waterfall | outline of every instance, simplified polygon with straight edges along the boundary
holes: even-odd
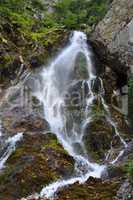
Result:
[[[44,68],[41,72],[41,81],[36,85],[36,89],[33,94],[38,98],[43,105],[44,109],[44,116],[50,125],[52,132],[57,136],[58,140],[69,154],[75,161],[75,168],[74,175],[71,177],[59,180],[44,187],[38,195],[38,197],[42,197],[50,199],[53,199],[57,192],[62,188],[66,186],[71,185],[77,182],[81,184],[86,182],[90,176],[98,178],[101,178],[103,172],[106,168],[106,165],[101,165],[93,162],[89,160],[89,156],[86,150],[83,140],[86,128],[93,120],[91,112],[94,101],[98,97],[101,103],[106,114],[105,117],[108,123],[113,127],[115,132],[115,136],[118,136],[123,147],[118,156],[112,161],[109,160],[112,149],[112,143],[110,149],[106,156],[105,161],[107,161],[111,164],[115,164],[123,154],[127,146],[126,142],[121,136],[118,130],[116,125],[111,116],[108,105],[105,103],[104,96],[105,93],[102,79],[97,77],[96,78],[94,66],[91,61],[91,52],[88,46],[87,42],[87,38],[85,34],[79,31],[74,31],[72,36],[70,37],[70,41],[68,46],[62,50],[60,54],[52,61],[50,65]],[[82,79],[81,89],[84,89],[87,85],[87,95],[84,96],[83,103],[83,112],[82,119],[79,123],[70,115],[71,111],[67,108],[66,99],[66,93],[69,97],[69,90],[74,84],[79,81],[74,78],[76,63],[77,59],[81,54],[84,55],[85,61],[85,66],[87,70],[87,79]],[[98,90],[98,93],[94,91],[95,84],[98,80],[98,88],[95,89]],[[67,124],[71,123],[71,125],[68,129]]]
[[[40,196],[43,197],[52,198],[57,191],[61,188],[65,186],[70,185],[76,182],[83,183],[87,180],[90,176],[100,178],[102,173],[105,168],[105,166],[90,162],[86,154],[86,150],[82,140],[84,135],[84,127],[91,122],[91,117],[89,113],[95,97],[92,90],[92,82],[96,77],[94,73],[94,68],[91,62],[91,52],[88,48],[87,42],[87,38],[85,34],[79,31],[75,31],[70,39],[70,44],[58,55],[56,59],[52,61],[50,65],[41,72],[42,80],[40,90],[36,91],[35,94],[39,100],[43,103],[44,109],[44,113],[45,119],[49,122],[52,132],[55,133],[59,141],[67,151],[75,160],[75,175],[68,179],[60,180],[45,187],[44,187],[40,193]],[[89,89],[89,93],[85,100],[85,110],[84,115],[82,121],[80,125],[80,131],[78,133],[75,127],[76,125],[75,121],[73,121],[73,126],[71,130],[67,131],[66,125],[68,118],[66,117],[65,102],[65,94],[68,90],[73,80],[72,79],[75,67],[76,60],[80,53],[82,53],[86,60],[86,67],[88,74],[88,79],[85,81]],[[78,153],[75,147],[77,142],[82,150],[82,154]]]

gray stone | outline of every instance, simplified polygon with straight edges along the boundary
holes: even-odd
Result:
[[[129,180],[126,180],[121,186],[117,193],[117,195],[116,200],[132,200],[133,198],[133,187],[132,182],[131,184]]]
[[[106,49],[106,54],[105,56],[108,61],[108,63],[113,64],[109,62],[112,58],[112,61],[116,55],[120,65],[118,66],[115,62],[113,67],[117,69],[114,70],[120,70],[118,69],[119,67],[121,71],[121,64],[125,71],[130,68],[130,70],[132,70],[133,62],[133,33],[133,1],[129,0],[114,0],[112,3],[111,7],[102,21],[101,20],[97,26],[96,26],[95,30],[92,34],[91,39],[94,42],[99,42],[99,47],[100,49],[100,44],[103,44]]]

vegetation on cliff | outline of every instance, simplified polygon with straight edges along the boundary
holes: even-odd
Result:
[[[98,0],[92,1],[82,0],[78,1],[72,0],[60,0],[52,4],[50,0],[48,6],[47,3],[40,0],[32,0],[28,1],[24,0],[1,0],[0,5],[0,39],[1,43],[0,48],[0,82],[7,77],[10,79],[14,79],[15,75],[18,71],[22,62],[27,66],[32,67],[36,67],[41,65],[48,61],[46,60],[53,50],[54,51],[65,36],[64,32],[74,29],[87,29],[88,26],[92,26],[96,24],[105,14],[109,4],[109,0]]]

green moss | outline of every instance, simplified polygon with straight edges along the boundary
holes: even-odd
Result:
[[[100,119],[105,117],[105,112],[103,108],[102,109],[101,105],[94,104],[92,107],[92,111],[91,109],[93,119],[96,120]]]
[[[107,182],[102,182],[99,180],[95,179],[93,180],[88,180],[86,184],[83,185],[75,184],[60,192],[59,193],[57,199],[57,200],[60,199],[65,200],[69,199],[80,200],[98,200],[96,199],[105,200],[110,200],[115,198],[117,191],[120,186],[120,182],[115,181],[111,182],[105,181]]]
[[[133,160],[130,160],[125,167],[125,169],[127,173],[128,176],[133,179]]]
[[[7,165],[5,170],[1,172],[0,177],[0,185],[2,184],[6,184],[4,183],[8,182],[9,178],[11,175],[12,171],[12,167],[10,166],[11,167],[8,166]]]
[[[73,160],[62,147],[58,142],[54,134],[48,134],[44,135],[38,133],[34,135],[25,134],[23,141],[19,145],[14,153],[10,157],[7,161],[5,170],[0,175],[0,198],[5,200],[9,199],[12,200],[20,198],[20,197],[30,195],[31,193],[38,192],[42,189],[42,187],[52,182],[57,180],[62,177],[66,173],[72,171],[73,167]]]
[[[45,143],[43,148],[45,149],[48,148],[52,148],[57,151],[67,154],[68,154],[67,151],[64,150],[61,145],[58,141],[59,140],[52,138],[54,139],[51,139],[46,145]]]
[[[119,177],[117,178],[121,177],[124,177],[126,175],[126,171],[125,166],[124,164],[120,165],[117,166],[113,165],[108,166],[108,168],[107,169],[109,178],[113,178],[116,177],[114,178]]]
[[[2,56],[1,57],[1,63],[0,68],[4,67],[7,68],[8,68],[11,63],[13,63],[13,62],[15,58],[15,56],[13,55],[11,55],[7,53],[8,54],[6,54]]]
[[[105,117],[101,117],[97,119],[93,119],[93,120],[86,129],[85,132],[84,140],[88,153],[91,157],[93,159],[97,162],[100,162],[104,160],[107,152],[110,148],[110,142],[112,141],[113,137],[113,133],[112,126],[107,122]]]

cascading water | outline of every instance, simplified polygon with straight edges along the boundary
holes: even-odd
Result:
[[[49,198],[53,197],[56,192],[61,188],[68,185],[78,182],[83,183],[91,176],[95,177],[100,178],[102,173],[106,166],[99,165],[95,163],[91,163],[88,159],[85,153],[86,151],[82,140],[84,133],[84,126],[91,121],[91,117],[87,114],[91,108],[91,104],[92,104],[95,97],[91,89],[91,80],[95,79],[94,70],[90,59],[91,53],[87,46],[87,38],[85,34],[79,31],[75,31],[70,41],[70,45],[62,51],[62,53],[52,62],[50,66],[42,71],[43,86],[42,86],[40,91],[36,91],[36,95],[41,102],[43,103],[44,107],[44,114],[46,119],[49,123],[51,127],[52,132],[55,133],[58,139],[63,146],[68,152],[75,160],[75,176],[66,180],[60,180],[56,182],[51,184],[48,186],[43,188],[40,194],[41,197],[45,197]],[[85,114],[81,124],[81,132],[76,132],[74,125],[75,124],[73,121],[73,127],[71,130],[71,134],[68,132],[65,126],[67,121],[67,118],[65,114],[65,100],[64,93],[68,90],[70,83],[72,79],[72,74],[74,71],[76,59],[80,52],[85,56],[88,73],[88,80],[86,80],[89,90],[89,94],[86,99],[86,103]],[[78,154],[75,147],[75,142],[79,144],[82,149],[82,155]]]
[[[4,167],[6,162],[12,153],[15,151],[17,142],[21,140],[23,137],[23,133],[19,133],[15,135],[16,136],[10,137],[8,138],[5,143],[6,143],[6,150],[0,159],[0,169],[1,171]]]
[[[106,167],[103,165],[99,165],[95,163],[90,162],[88,158],[83,140],[84,135],[86,126],[92,121],[91,112],[91,107],[95,98],[95,95],[92,89],[93,84],[95,81],[96,77],[94,73],[94,68],[91,62],[91,52],[88,48],[87,43],[87,38],[85,34],[79,31],[74,31],[73,35],[70,39],[70,45],[64,49],[51,64],[51,65],[44,69],[41,73],[42,80],[40,84],[35,92],[35,96],[43,103],[44,109],[44,113],[45,119],[49,122],[52,132],[55,133],[59,141],[67,151],[75,160],[75,172],[73,177],[55,182],[43,188],[39,196],[49,198],[53,198],[56,193],[59,189],[68,185],[74,184],[75,182],[84,183],[90,176],[100,178],[102,174]],[[79,54],[83,54],[85,58],[86,62],[86,68],[88,72],[88,80],[82,80],[82,87],[84,87],[84,84],[87,84],[88,90],[88,95],[84,98],[85,103],[84,114],[82,118],[82,122],[78,125],[73,119],[71,129],[68,130],[66,126],[68,120],[66,112],[66,106],[65,95],[68,91],[73,82],[73,75],[75,68],[76,60]],[[103,84],[101,79],[98,79],[102,82],[100,83],[101,91],[99,95],[103,106],[103,107],[107,114],[107,119],[110,124],[114,127],[116,133],[120,138],[121,142],[125,148],[127,147],[125,141],[121,137],[113,120],[111,119],[110,114],[108,107],[105,103],[104,99],[102,95],[104,92]],[[76,143],[83,153],[79,153],[75,147]],[[111,162],[116,162],[118,158],[122,155],[121,151],[117,158]],[[108,159],[108,155],[106,158]],[[76,128],[79,127],[79,129]]]
[[[128,147],[128,145],[125,141],[121,136],[114,121],[112,120],[111,115],[109,109],[109,108],[105,102],[104,98],[101,96],[101,101],[104,108],[107,113],[106,118],[107,121],[111,124],[115,131],[115,136],[118,136],[120,140],[120,141],[124,148],[122,149],[118,155],[114,160],[109,163],[114,164],[115,164],[124,153],[126,148]],[[112,141],[111,143],[111,147],[109,151],[106,156],[105,160],[107,161],[109,158],[112,151]],[[103,88],[103,84],[101,79],[101,84]]]

